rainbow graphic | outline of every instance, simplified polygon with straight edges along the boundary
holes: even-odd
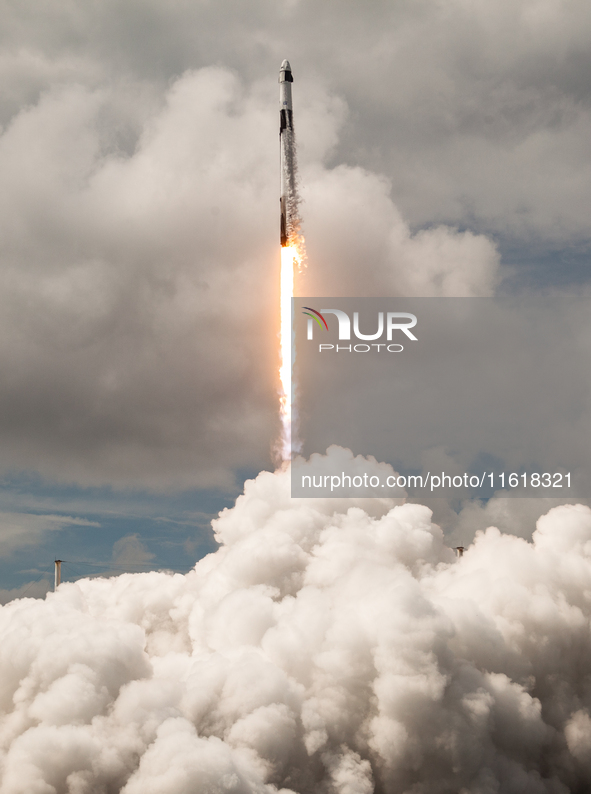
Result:
[[[322,329],[323,325],[328,332],[328,326],[325,319],[321,313],[309,307],[303,307],[303,309],[307,309],[307,311],[303,311],[302,313],[315,320]],[[311,311],[314,314],[310,314]]]

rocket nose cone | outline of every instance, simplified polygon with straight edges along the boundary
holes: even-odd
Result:
[[[289,62],[288,60],[284,60],[281,65],[281,71],[291,71],[291,67]]]

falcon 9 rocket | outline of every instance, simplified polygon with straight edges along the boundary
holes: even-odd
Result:
[[[299,229],[298,216],[298,202],[296,180],[296,162],[291,85],[293,78],[289,61],[284,60],[281,66],[279,77],[280,95],[280,205],[281,222],[280,231],[281,246],[287,246]]]

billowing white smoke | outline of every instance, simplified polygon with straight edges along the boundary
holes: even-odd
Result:
[[[0,610],[1,794],[31,794],[124,792],[128,794],[202,794],[288,791],[350,794],[464,792],[583,792],[591,778],[591,701],[589,603],[591,596],[591,510],[579,505],[561,506],[539,520],[533,543],[490,529],[480,534],[462,558],[456,560],[426,507],[414,504],[289,499],[289,472],[263,473],[246,485],[244,495],[214,523],[221,549],[201,560],[187,576],[152,573],[66,583],[44,601],[28,599],[11,602]]]

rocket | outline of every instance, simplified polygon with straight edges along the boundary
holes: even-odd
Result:
[[[296,177],[295,170],[295,146],[293,124],[293,114],[291,86],[293,79],[289,61],[283,60],[279,74],[280,98],[280,223],[280,232],[281,246],[286,246],[294,227],[295,215],[297,211]]]

